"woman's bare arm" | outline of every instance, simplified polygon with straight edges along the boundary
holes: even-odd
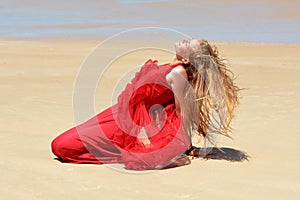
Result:
[[[171,72],[167,74],[166,78],[168,82],[171,87],[175,97],[175,102],[176,110],[179,114],[181,111],[181,106],[179,105],[182,105],[184,97],[184,90],[187,83],[187,75],[185,70],[183,66],[178,66],[171,70]],[[139,141],[145,145],[145,147],[147,147],[152,144],[151,143],[144,128],[141,128],[141,129],[138,135]]]
[[[171,70],[171,72],[167,74],[166,78],[168,82],[171,87],[175,97],[175,103],[176,109],[178,113],[181,113],[181,105],[183,105],[184,95],[184,91],[187,83],[187,75],[185,70],[183,66],[180,65]]]

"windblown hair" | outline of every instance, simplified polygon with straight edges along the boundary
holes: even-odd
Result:
[[[218,133],[230,137],[229,133],[231,130],[230,124],[234,115],[235,109],[239,102],[238,97],[238,92],[240,89],[235,85],[233,74],[228,67],[225,59],[220,58],[217,48],[209,44],[206,40],[202,40],[199,46],[191,52],[189,59],[190,63],[186,67],[188,78],[190,84],[186,88],[186,92],[183,109],[183,124],[186,131],[189,135],[196,131],[199,136],[202,136],[210,141],[212,133]]]

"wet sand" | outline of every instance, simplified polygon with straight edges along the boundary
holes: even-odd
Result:
[[[146,27],[157,27],[170,28],[183,32],[196,38],[200,37],[211,40],[234,41],[261,42],[286,42],[291,43],[295,42],[299,43],[300,21],[300,2],[295,0],[266,0],[256,1],[220,0],[203,1],[191,0],[187,2],[183,0],[123,0],[103,1],[91,0],[88,2],[81,0],[76,0],[71,2],[55,0],[50,1],[40,0],[29,0],[25,2],[18,0],[2,0],[0,3],[0,38],[27,38],[62,37],[76,39],[92,37],[96,39],[109,36],[131,28]]]
[[[300,125],[298,121],[300,117],[299,99],[300,95],[300,67],[300,44],[279,44],[215,42],[223,55],[230,61],[233,72],[238,75],[237,82],[244,89],[241,94],[241,103],[233,124],[234,130],[232,134],[234,139],[220,138],[218,146],[246,152],[251,157],[249,161],[235,162],[218,159],[194,159],[190,165],[176,168],[143,174],[120,172],[103,165],[78,165],[62,163],[55,160],[50,150],[50,143],[53,138],[74,125],[72,102],[73,86],[80,66],[90,51],[96,46],[99,41],[91,40],[64,41],[60,40],[1,40],[0,44],[1,94],[0,104],[2,117],[0,118],[1,140],[1,174],[0,189],[3,199],[89,199],[93,198],[116,199],[255,199],[298,199],[300,192],[300,164],[299,155]],[[141,51],[131,54],[115,63],[118,66],[122,65],[127,71],[150,58],[159,59],[160,63],[166,62],[172,58],[172,54],[163,53],[159,56],[154,52]],[[103,80],[106,87],[99,86],[96,95],[96,112],[100,111],[110,104],[110,96],[114,88],[114,81],[122,74],[118,68],[111,67],[109,73],[116,75]],[[107,53],[113,52],[114,45]]]

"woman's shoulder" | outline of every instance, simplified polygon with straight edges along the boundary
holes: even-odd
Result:
[[[178,77],[182,78],[183,77],[185,79],[187,79],[187,74],[185,68],[181,65],[177,65],[171,68],[173,69],[168,73],[166,77],[168,82],[171,82],[177,79],[178,79]]]
[[[182,65],[178,65],[174,67],[173,67],[171,71],[171,73],[180,74],[184,76],[186,75],[186,71],[184,67]]]

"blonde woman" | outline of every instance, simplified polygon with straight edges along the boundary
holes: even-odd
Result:
[[[217,134],[228,135],[231,120],[238,102],[238,88],[233,81],[233,75],[227,66],[219,56],[217,49],[206,41],[207,40],[183,40],[175,43],[176,56],[172,62],[158,66],[157,61],[148,60],[141,69],[118,97],[118,103],[108,108],[86,122],[63,133],[52,141],[52,151],[62,162],[99,164],[112,163],[124,163],[126,168],[140,170],[165,168],[175,163],[188,164],[190,160],[183,154],[188,151],[193,156],[192,145],[192,138],[196,136],[200,139],[212,141],[212,135]]]

